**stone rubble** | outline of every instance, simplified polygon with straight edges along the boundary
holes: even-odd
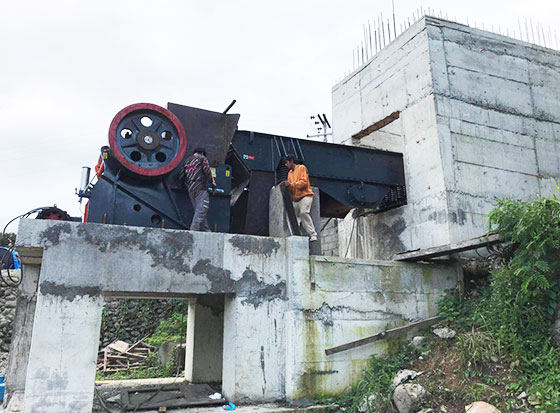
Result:
[[[426,338],[422,336],[415,336],[411,341],[411,346],[418,348],[422,347],[426,341]]]
[[[12,328],[12,324],[15,317],[15,313],[17,293],[17,288],[10,288],[2,285],[0,288],[0,352],[8,352],[11,340]]]
[[[410,380],[412,380],[418,376],[418,372],[417,372],[413,370],[406,369],[402,369],[404,370],[400,370],[394,378],[392,382],[391,388],[395,389],[395,388],[401,384]]]
[[[376,396],[375,394],[371,394],[363,399],[361,403],[358,407],[358,409],[359,413],[368,413],[372,411],[375,407]]]
[[[430,395],[428,391],[422,386],[418,384],[405,383],[397,386],[393,394],[393,401],[399,413],[413,413],[417,412],[418,408]]]
[[[490,404],[483,401],[478,401],[465,407],[465,412],[470,413],[502,413],[497,408]]]
[[[457,333],[452,329],[447,327],[443,327],[441,328],[437,328],[433,330],[433,333],[440,338],[449,339],[451,339],[455,337]]]

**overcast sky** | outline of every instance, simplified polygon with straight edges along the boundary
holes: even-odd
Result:
[[[331,87],[352,68],[352,52],[363,37],[363,24],[375,19],[381,11],[386,18],[391,14],[391,0],[362,1],[346,0],[224,1],[106,0],[84,1],[0,1],[0,181],[2,185],[0,209],[0,230],[10,218],[39,206],[56,204],[74,215],[81,215],[74,189],[79,183],[81,165],[93,166],[98,157],[100,147],[106,144],[109,124],[118,110],[132,103],[147,102],[165,106],[169,101],[218,111],[223,111],[232,99],[238,99],[232,112],[241,113],[240,128],[303,138],[313,130],[309,115],[319,112],[331,115]],[[420,7],[434,9],[460,21],[513,29],[518,27],[517,19],[527,17],[559,31],[560,0],[511,0],[431,1],[395,0],[397,26]]]

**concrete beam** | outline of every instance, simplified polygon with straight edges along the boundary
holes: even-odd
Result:
[[[42,261],[27,372],[25,379],[25,411],[91,411],[98,342],[104,296],[175,297],[197,298],[199,303],[191,302],[187,373],[192,381],[222,381],[227,396],[234,400],[276,400],[283,398],[283,351],[283,337],[280,330],[286,302],[286,279],[292,265],[286,258],[294,248],[307,260],[309,256],[307,241],[300,237],[284,239],[106,225],[34,220],[24,220],[20,223],[17,244],[27,248],[42,248]],[[228,339],[222,349],[223,309],[215,313],[212,303],[204,297],[229,294],[225,314],[232,321],[224,332]],[[255,365],[247,362],[246,354],[260,354]],[[254,369],[264,363],[263,376],[255,376]],[[222,373],[222,353],[224,366]]]
[[[24,247],[43,248],[43,262],[49,261],[48,270],[41,274],[40,288],[44,293],[71,296],[86,294],[124,295],[141,297],[162,295],[188,298],[195,294],[214,294],[233,293],[241,296],[278,294],[282,295],[285,287],[280,275],[286,264],[283,259],[285,251],[285,239],[278,238],[171,230],[85,223],[61,222],[42,220],[21,220],[17,240],[18,246]]]

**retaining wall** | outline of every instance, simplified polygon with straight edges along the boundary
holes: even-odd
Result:
[[[15,288],[4,286],[0,286],[0,352],[8,352],[11,341],[12,329],[12,324],[15,317],[15,313],[17,293],[17,288]]]

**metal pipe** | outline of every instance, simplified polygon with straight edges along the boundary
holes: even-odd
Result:
[[[224,111],[223,114],[227,114],[227,113],[233,106],[236,102],[235,98],[228,106]]]

